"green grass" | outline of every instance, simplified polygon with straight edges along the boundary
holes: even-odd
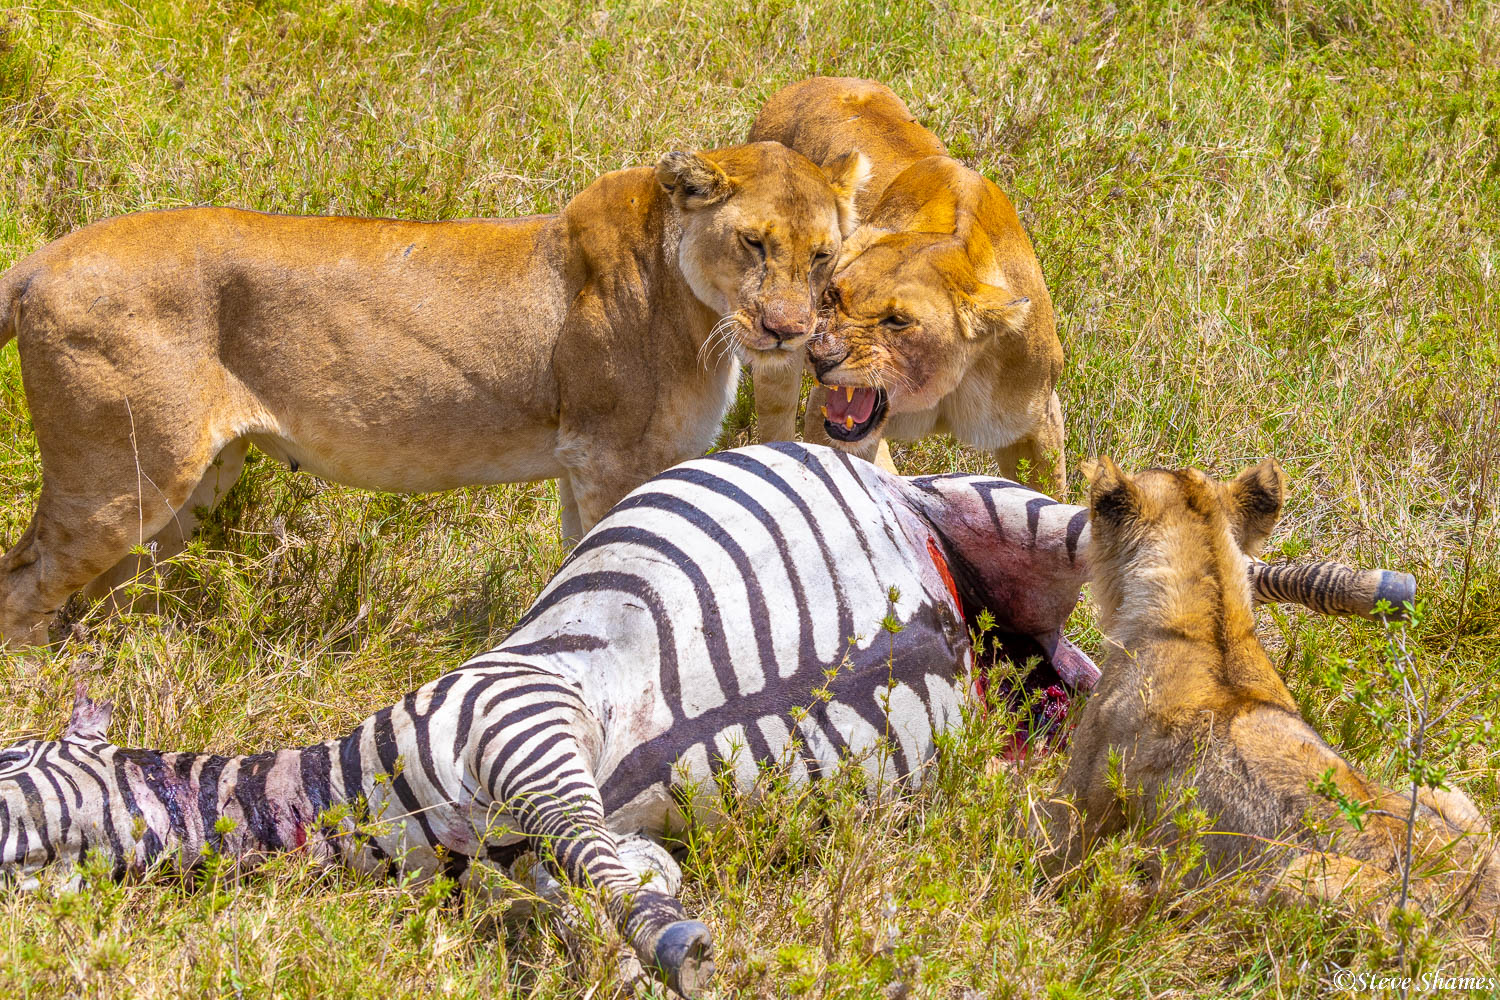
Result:
[[[1287,466],[1293,494],[1272,550],[1415,571],[1432,610],[1416,637],[1420,668],[1442,694],[1478,682],[1486,705],[1500,679],[1500,281],[1500,7],[1403,0],[1126,5],[847,0],[821,4],[618,3],[209,3],[24,3],[0,15],[0,266],[89,221],[134,209],[211,202],[271,210],[435,218],[553,211],[603,170],[649,162],[667,148],[734,143],[773,89],[813,72],[887,80],[953,149],[1011,193],[1034,240],[1060,316],[1069,463],[1105,451],[1124,465],[1196,464],[1222,475],[1269,453]],[[1258,905],[1244,885],[1180,891],[1170,875],[1186,856],[1167,831],[1139,831],[1102,849],[1087,880],[1057,895],[1040,890],[1020,819],[1024,801],[1050,787],[1058,759],[1014,769],[988,766],[1001,737],[982,719],[959,734],[921,797],[878,807],[837,792],[817,804],[775,788],[725,829],[693,840],[685,901],[718,932],[723,996],[1014,997],[1327,995],[1336,967],[1394,969],[1394,939],[1370,913]],[[5,659],[0,737],[57,734],[74,676],[115,701],[118,743],[242,752],[331,736],[502,635],[562,558],[550,483],[409,497],[371,495],[291,474],[262,459],[160,586],[160,613],[110,617],[85,608],[61,649]],[[99,885],[59,898],[0,891],[0,995],[40,997],[609,997],[604,942],[572,960],[536,928],[496,929],[494,903],[431,900],[421,891],[283,860],[250,877]],[[1391,777],[1393,741],[1318,678],[1325,657],[1370,657],[1382,641],[1376,626],[1275,609],[1262,614],[1263,634],[1312,722],[1368,769]],[[41,481],[13,348],[0,353],[0,538],[20,536]],[[1413,968],[1496,976],[1496,949],[1424,927]],[[896,450],[904,471],[994,470],[988,457],[935,440]],[[1448,762],[1490,815],[1498,814],[1495,754],[1477,749]],[[749,440],[743,398],[726,426],[725,444]],[[1167,866],[1160,885],[1133,874],[1149,861]]]

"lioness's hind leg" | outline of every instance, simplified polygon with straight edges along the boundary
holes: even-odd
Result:
[[[558,503],[564,544],[569,549],[577,545],[583,534],[578,504],[569,475],[566,471],[557,478]]]
[[[148,554],[130,553],[108,570],[90,582],[83,592],[87,599],[109,598],[115,608],[126,607],[132,603],[124,594],[123,587],[150,569],[155,563],[168,559],[182,551],[201,521],[222,499],[233,486],[241,474],[248,449],[248,441],[239,439],[224,447],[205,471],[186,501],[147,543]]]
[[[135,495],[91,496],[61,495],[44,483],[36,512],[22,540],[0,560],[0,637],[12,645],[44,645],[48,640],[48,631],[60,607],[68,597],[118,561],[142,537],[151,537],[170,518],[170,509],[155,511],[150,519]]]
[[[172,451],[147,464],[145,450],[108,449],[100,446],[101,434],[87,440],[89,428],[82,428],[63,446],[77,452],[66,462],[49,461],[48,441],[39,427],[45,477],[33,520],[19,542],[0,561],[0,637],[10,644],[45,644],[55,615],[67,598],[126,558],[133,547],[152,539],[170,524],[201,482],[208,461],[175,462]]]
[[[26,603],[18,599],[28,590],[26,577],[39,575],[41,568],[35,568],[39,555],[37,540],[37,519],[34,515],[21,537],[0,559],[0,643],[15,645],[43,645],[49,640],[48,631],[55,608]]]

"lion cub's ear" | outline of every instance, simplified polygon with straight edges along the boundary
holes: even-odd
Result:
[[[1268,458],[1244,471],[1225,487],[1229,506],[1229,520],[1237,545],[1248,555],[1256,555],[1279,519],[1284,501],[1286,476],[1276,459]]]
[[[835,194],[837,203],[841,235],[847,239],[858,227],[858,215],[855,205],[855,199],[869,179],[872,168],[870,160],[862,152],[852,151],[833,159],[824,167],[824,171]]]
[[[1089,500],[1090,520],[1116,526],[1122,526],[1139,516],[1141,506],[1139,489],[1108,456],[1101,456],[1096,460],[1085,462],[1081,469],[1089,483]]]
[[[1019,296],[1000,286],[981,284],[972,294],[960,294],[960,313],[964,334],[971,339],[977,340],[996,333],[1018,333],[1030,312],[1031,305],[1029,297]]]
[[[698,153],[672,151],[662,156],[656,167],[657,180],[679,209],[694,210],[718,203],[734,192],[734,181],[715,163]]]

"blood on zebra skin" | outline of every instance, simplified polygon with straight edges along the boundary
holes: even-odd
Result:
[[[987,609],[1006,654],[1041,661],[1026,683],[1077,691],[1095,683],[1098,668],[1060,632],[1088,575],[1088,528],[1081,510],[1008,481],[959,475],[903,479],[832,449],[782,443],[724,452],[672,468],[632,492],[587,534],[505,640],[366,719],[348,735],[308,747],[237,757],[120,748],[107,741],[108,709],[78,694],[73,718],[59,741],[24,741],[0,752],[0,865],[22,877],[52,862],[76,863],[90,850],[102,852],[120,873],[166,862],[191,867],[211,851],[251,866],[271,851],[297,849],[363,870],[402,869],[484,886],[487,873],[532,848],[572,882],[598,891],[628,946],[670,987],[691,997],[712,978],[712,936],[675,898],[681,873],[656,839],[689,819],[710,824],[725,815],[719,789],[754,790],[763,762],[787,766],[791,781],[817,781],[844,767],[858,768],[872,794],[918,785],[942,732],[957,724],[972,693],[974,618]]]

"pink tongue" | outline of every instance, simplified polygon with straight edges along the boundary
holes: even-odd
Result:
[[[862,387],[854,388],[852,400],[848,399],[848,393],[845,387],[830,387],[827,408],[827,419],[836,424],[844,424],[847,417],[852,417],[856,424],[862,424],[870,418],[876,405],[877,393],[874,388]]]

